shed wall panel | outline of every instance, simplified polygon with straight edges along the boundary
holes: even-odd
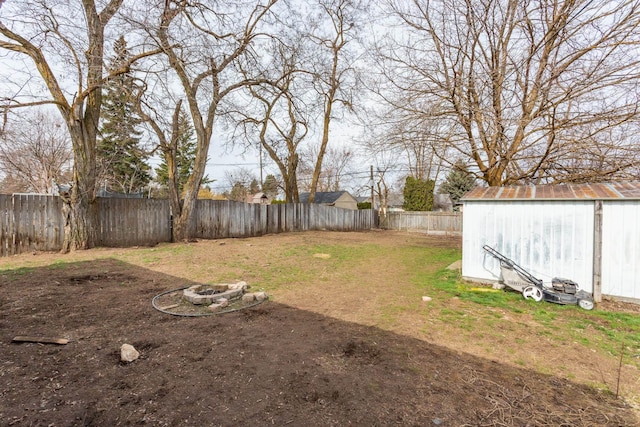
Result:
[[[640,299],[640,202],[606,201],[603,205],[603,231],[602,254],[602,294],[607,295],[626,298]]]
[[[492,281],[500,279],[500,270],[498,261],[481,248],[487,244],[516,262],[532,274],[546,283],[550,283],[552,277],[564,277],[578,282],[582,289],[591,292],[593,287],[593,224],[594,214],[593,201],[470,201],[465,203],[463,218],[463,256],[462,275],[469,278]]]

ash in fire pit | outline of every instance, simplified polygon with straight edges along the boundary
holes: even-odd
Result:
[[[211,289],[207,290],[206,290],[195,292],[199,295],[213,295],[218,293],[222,293],[224,291],[222,291]]]

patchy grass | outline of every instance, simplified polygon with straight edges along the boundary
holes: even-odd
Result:
[[[428,294],[446,295],[467,303],[455,310],[443,306],[439,311],[439,315],[442,320],[457,326],[460,330],[483,330],[493,328],[497,325],[492,318],[499,319],[503,316],[494,311],[484,312],[488,308],[508,310],[516,323],[520,319],[531,319],[536,323],[535,334],[549,338],[561,344],[576,343],[584,347],[585,351],[595,350],[619,357],[621,349],[624,349],[623,362],[640,366],[640,316],[636,314],[615,312],[601,310],[585,311],[576,306],[564,305],[526,300],[518,292],[484,290],[477,285],[463,282],[460,278],[458,272],[441,269],[433,273],[417,273],[415,279],[416,286]],[[516,344],[524,343],[524,338],[516,338]],[[472,317],[475,322],[469,322]]]
[[[12,268],[10,267],[8,268],[4,268],[0,269],[0,275],[3,275],[9,277],[23,276],[29,274],[33,273],[36,269],[32,267],[16,267]]]
[[[110,258],[174,276],[176,289],[192,281],[209,284],[242,280],[247,281],[255,290],[266,290],[275,301],[339,319],[392,331],[456,350],[529,368],[546,374],[559,375],[596,385],[603,390],[615,390],[619,355],[623,350],[623,364],[632,366],[626,375],[635,377],[640,366],[640,315],[632,313],[607,311],[599,307],[589,312],[577,307],[527,301],[517,292],[497,291],[462,281],[458,272],[445,268],[462,257],[459,244],[445,240],[385,233],[336,233],[327,232],[270,236],[250,239],[232,239],[184,244],[163,244],[153,248],[109,249],[100,248],[69,255],[28,255],[0,260],[0,275],[23,275],[32,273],[35,267],[45,265],[55,269],[67,268],[77,261]],[[431,302],[422,302],[422,296],[430,296]],[[640,383],[626,386],[640,388]],[[590,369],[584,369],[587,362],[591,363]]]

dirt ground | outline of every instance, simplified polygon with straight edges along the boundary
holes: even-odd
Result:
[[[383,248],[404,245],[459,247],[459,239],[410,236],[394,233],[300,233],[257,238],[193,243],[186,262],[174,263],[159,249],[97,249],[72,255],[30,254],[0,260],[0,426],[108,426],[141,425],[164,426],[288,426],[384,426],[629,426],[640,425],[636,412],[622,400],[588,385],[591,379],[579,376],[581,357],[572,346],[552,349],[570,375],[544,374],[504,359],[496,348],[510,342],[474,343],[452,334],[443,323],[424,331],[407,318],[398,325],[376,326],[368,301],[380,301],[369,296],[393,286],[399,273],[396,266],[360,264],[336,281],[329,270],[305,278],[305,286],[292,283],[273,289],[271,300],[248,309],[222,315],[194,318],[167,315],[152,308],[151,299],[160,292],[204,281],[209,267],[241,271],[247,260],[259,260],[265,267],[278,252],[288,257],[298,247],[340,240],[356,246],[374,238]],[[66,345],[11,342],[16,335],[63,337],[71,341]],[[127,365],[119,361],[121,344],[130,343],[141,352],[141,358]],[[524,342],[521,352],[534,360],[552,348]],[[594,356],[590,363],[600,364],[602,372],[615,370],[615,359]],[[357,279],[364,270],[373,278],[364,288]],[[360,289],[341,298],[335,297],[349,285]],[[637,383],[637,377],[626,379],[630,387]],[[504,333],[518,335],[519,329]]]

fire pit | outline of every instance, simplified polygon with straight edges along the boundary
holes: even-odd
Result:
[[[195,285],[183,290],[183,298],[195,305],[202,305],[211,304],[223,299],[230,300],[241,298],[248,288],[247,282],[240,282],[233,284],[201,285]]]
[[[202,316],[233,311],[253,306],[267,300],[269,296],[264,292],[247,292],[250,287],[245,281],[234,283],[200,284],[165,292],[153,298],[152,304],[157,310],[169,314],[184,316]]]

